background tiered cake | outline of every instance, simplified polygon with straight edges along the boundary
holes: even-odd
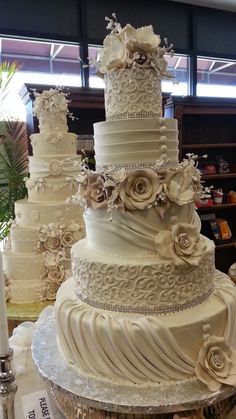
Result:
[[[35,93],[34,114],[39,120],[39,133],[31,135],[31,140],[33,155],[29,157],[29,167],[30,177],[26,179],[26,184],[29,198],[15,202],[15,222],[10,231],[10,248],[3,253],[3,259],[8,301],[12,303],[32,303],[55,299],[56,292],[63,281],[70,275],[71,263],[70,255],[71,245],[84,236],[85,232],[81,208],[74,204],[65,201],[77,191],[77,185],[76,178],[81,169],[81,156],[77,156],[77,135],[68,132],[67,119],[69,112],[67,95],[59,89],[51,89],[40,93]]]
[[[218,390],[222,384],[236,385],[236,289],[226,275],[214,269],[214,243],[200,234],[200,222],[193,203],[200,198],[202,187],[194,156],[189,155],[182,163],[178,163],[178,133],[176,120],[163,118],[162,113],[160,82],[166,71],[165,54],[168,50],[160,45],[160,37],[154,34],[151,26],[135,29],[130,24],[123,28],[113,19],[107,20],[112,33],[106,37],[99,67],[100,72],[105,73],[105,97],[106,121],[94,124],[96,161],[98,165],[96,173],[85,172],[81,182],[78,198],[86,207],[84,215],[87,237],[72,247],[73,278],[66,281],[58,291],[56,302],[56,320],[58,345],[67,362],[77,368],[78,373],[119,384],[146,385],[156,385],[174,382],[179,385],[184,380],[200,380],[213,391]]]

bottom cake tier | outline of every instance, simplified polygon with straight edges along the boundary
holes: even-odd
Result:
[[[93,307],[77,299],[74,292],[74,281],[71,277],[58,289],[55,312],[58,345],[60,350],[67,362],[77,368],[79,372],[104,380],[110,380],[117,383],[124,384],[149,385],[172,382],[200,377],[213,391],[218,388],[222,382],[228,384],[231,369],[235,375],[235,367],[231,361],[226,372],[222,370],[223,358],[229,360],[231,353],[235,356],[236,340],[236,288],[226,275],[216,270],[214,281],[214,293],[202,304],[183,311],[161,315],[146,315],[106,310]],[[205,371],[200,358],[204,357],[204,350],[212,374]],[[220,372],[218,381],[218,372],[220,368]],[[217,371],[215,375],[214,366]]]

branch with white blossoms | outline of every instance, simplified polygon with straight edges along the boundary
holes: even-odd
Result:
[[[104,74],[112,71],[116,71],[120,69],[140,67],[145,68],[150,68],[156,71],[160,77],[165,77],[169,78],[173,76],[167,72],[167,62],[164,57],[165,54],[172,56],[174,55],[173,46],[172,44],[168,45],[168,40],[164,37],[164,45],[160,46],[161,40],[159,35],[155,35],[151,25],[135,29],[132,25],[128,24],[123,28],[117,21],[116,13],[112,13],[112,18],[106,16],[104,20],[108,21],[107,28],[110,32],[104,40],[103,47],[99,53],[97,60],[93,58],[89,59],[89,65],[97,68],[100,74]]]
[[[51,88],[48,90],[44,90],[41,94],[34,89],[32,89],[35,99],[33,106],[33,115],[39,118],[43,113],[62,113],[66,114],[69,118],[73,120],[77,119],[68,108],[68,104],[72,101],[68,99],[69,92],[62,91],[66,88],[59,86],[58,85],[55,89]]]
[[[113,12],[112,14],[112,18],[107,17],[106,15],[105,20],[106,21],[108,21],[108,23],[106,27],[107,30],[110,30],[110,34],[113,35],[115,35],[121,32],[122,28],[120,24],[119,22],[118,24],[116,13]]]

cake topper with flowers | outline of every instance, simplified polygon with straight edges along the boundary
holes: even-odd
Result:
[[[157,72],[160,77],[168,77],[172,76],[167,72],[167,62],[164,57],[165,54],[173,55],[173,46],[172,44],[168,46],[168,42],[166,38],[164,40],[164,46],[160,46],[161,42],[160,35],[154,34],[152,25],[142,27],[135,29],[132,25],[128,24],[123,28],[117,21],[116,13],[112,13],[112,18],[105,17],[105,20],[108,21],[107,28],[111,33],[105,37],[103,44],[103,48],[96,63],[96,61],[91,62],[91,64],[98,67],[100,73],[104,74],[113,71],[121,69],[138,67],[147,68],[152,68]]]
[[[64,132],[68,132],[67,121],[67,116],[73,120],[76,119],[70,111],[69,113],[68,105],[70,101],[68,98],[69,93],[63,91],[63,87],[56,87],[55,89],[51,88],[49,90],[45,90],[41,93],[33,91],[35,99],[33,106],[33,115],[37,117],[39,121],[40,132],[48,131],[53,130]]]

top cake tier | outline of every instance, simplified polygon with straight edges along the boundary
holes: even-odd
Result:
[[[163,56],[168,53],[172,54],[172,47],[160,46],[161,40],[159,35],[155,35],[152,26],[147,26],[136,29],[129,24],[122,28],[120,24],[115,20],[106,18],[109,22],[107,28],[111,30],[110,34],[105,38],[97,65],[100,73],[104,74],[105,88],[105,102],[106,120],[119,120],[136,118],[154,118],[162,116],[162,103],[161,80],[164,77],[170,77],[167,71],[167,62]]]
[[[42,93],[35,93],[35,98],[33,110],[33,114],[38,118],[39,122],[39,128],[40,132],[46,134],[60,132],[60,134],[68,132],[67,119],[67,115],[69,114],[68,105],[69,100],[67,99],[67,95],[59,89],[51,89],[43,91]]]
[[[161,80],[155,70],[147,68],[136,67],[131,69],[123,69],[105,74],[105,99],[106,121],[110,120],[140,118],[152,118],[162,116]]]

